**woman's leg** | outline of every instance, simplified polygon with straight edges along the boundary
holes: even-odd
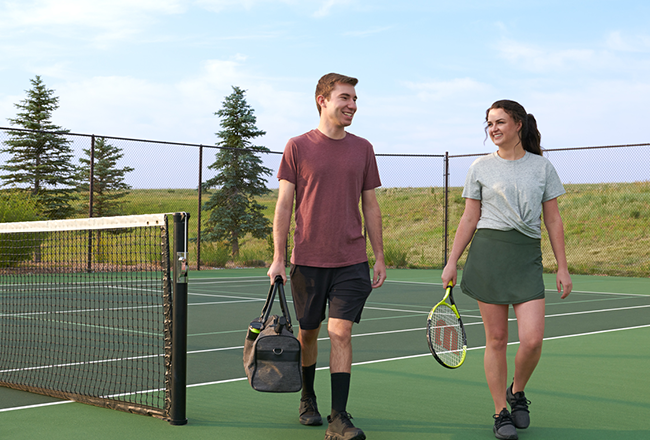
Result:
[[[540,299],[514,305],[514,308],[517,318],[520,343],[515,360],[515,370],[513,386],[513,393],[523,391],[540,359],[544,334],[545,312],[545,299]]]
[[[508,305],[491,304],[478,302],[485,329],[486,339],[486,347],[484,359],[484,367],[487,381],[495,406],[495,414],[499,414],[501,410],[507,407],[505,390],[507,386],[507,361],[506,354],[508,339]]]

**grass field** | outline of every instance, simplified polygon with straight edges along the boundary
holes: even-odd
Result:
[[[567,194],[558,199],[565,226],[567,254],[571,273],[650,277],[650,182],[608,184],[565,184]],[[444,193],[441,187],[425,188],[381,188],[376,191],[382,209],[384,244],[387,264],[392,267],[427,268],[440,268],[443,262],[444,236],[443,220],[444,212]],[[191,237],[197,237],[196,222],[198,210],[198,194],[196,190],[184,189],[159,189],[155,190],[132,190],[126,199],[125,214],[133,214],[186,211],[191,214]],[[203,264],[216,267],[231,266],[255,266],[270,262],[272,255],[268,241],[246,237],[240,242],[241,256],[233,261],[226,247],[222,243],[202,244],[201,255]],[[464,200],[461,196],[462,188],[451,188],[449,195],[449,246],[451,247],[457,225],[464,208]],[[272,220],[277,193],[276,189],[258,202],[267,207],[266,216]],[[550,244],[546,237],[542,240],[547,271],[554,271],[554,260]],[[208,213],[202,212],[203,221],[208,217]],[[203,194],[203,202],[209,198],[209,194]]]

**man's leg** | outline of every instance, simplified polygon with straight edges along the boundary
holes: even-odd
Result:
[[[347,403],[349,392],[352,356],[351,333],[353,322],[335,318],[328,319],[328,331],[331,343],[330,360],[331,387],[332,389],[332,416],[337,413],[346,411]]]
[[[315,397],[314,384],[318,350],[318,343],[317,343],[320,327],[318,329],[310,330],[299,329],[298,338],[301,344],[302,356],[303,381],[302,398]]]
[[[350,386],[352,355],[351,334],[353,322],[346,320],[334,318],[328,318],[328,331],[331,343],[330,364],[332,399],[332,412],[328,419],[328,429],[325,436],[325,440],[350,440],[355,439],[362,440],[366,438],[362,430],[354,426],[351,421],[351,417],[346,410]]]

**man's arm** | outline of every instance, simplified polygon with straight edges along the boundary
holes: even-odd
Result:
[[[286,269],[285,267],[287,239],[289,231],[294,199],[295,185],[287,180],[280,180],[279,185],[279,193],[276,205],[273,224],[274,255],[272,263],[267,273],[270,278],[271,285],[275,278],[279,274],[283,279],[283,283],[286,283]]]
[[[362,191],[362,209],[366,226],[373,251],[376,261],[373,270],[373,288],[377,288],[382,285],[386,278],[386,269],[384,257],[382,231],[382,220],[380,208],[376,196],[375,189]]]

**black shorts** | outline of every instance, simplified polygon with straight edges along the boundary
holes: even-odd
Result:
[[[321,268],[305,266],[292,265],[290,275],[292,294],[297,319],[302,329],[307,330],[317,329],[325,318],[325,309],[329,302],[329,317],[351,321],[359,323],[364,305],[372,290],[368,262],[355,265],[336,268]]]

